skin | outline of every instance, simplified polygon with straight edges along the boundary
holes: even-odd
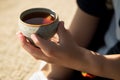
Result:
[[[79,8],[78,8],[72,22],[70,28],[69,26],[69,30],[74,39],[78,44],[79,45],[83,47],[87,47],[91,40],[96,30],[99,20],[99,18],[94,16],[92,16],[86,13]]]
[[[37,59],[44,60],[52,64],[60,64],[62,66],[73,69],[80,71],[84,71],[92,74],[100,76],[114,79],[119,80],[120,72],[120,68],[119,70],[120,64],[120,55],[101,55],[97,53],[86,49],[81,47],[75,42],[70,34],[67,30],[65,30],[63,22],[60,22],[57,34],[58,34],[59,38],[59,43],[53,42],[49,40],[45,40],[41,38],[35,34],[32,34],[31,37],[34,42],[35,43],[37,47],[35,47],[29,43],[23,35],[24,34],[20,33],[17,34],[23,48],[27,51],[33,56]],[[38,47],[40,48],[37,48]]]
[[[119,70],[120,64],[120,56],[119,54],[111,55],[100,55],[100,54],[93,51],[91,51],[85,48],[89,43],[93,36],[97,25],[100,18],[92,16],[86,13],[79,9],[78,9],[76,13],[72,23],[69,29],[69,31],[64,28],[64,22],[60,22],[59,25],[59,27],[57,33],[59,40],[54,38],[50,40],[45,40],[41,38],[35,34],[32,34],[31,37],[34,42],[38,48],[37,48],[29,43],[24,35],[20,32],[17,33],[17,35],[22,47],[36,59],[39,60],[44,60],[50,63],[54,66],[55,65],[54,69],[57,68],[56,70],[60,69],[60,71],[64,71],[64,70],[68,71],[68,73],[73,71],[70,69],[87,72],[98,76],[105,77],[117,80],[120,80],[119,75],[120,77],[120,68]],[[54,71],[54,75],[56,72],[57,71]],[[59,72],[62,73],[64,72]]]

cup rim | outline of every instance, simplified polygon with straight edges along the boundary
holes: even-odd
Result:
[[[54,10],[47,8],[29,8],[31,9],[24,10],[20,15],[20,16],[19,20],[23,23],[30,26],[35,27],[48,25],[52,24],[58,20],[58,16],[55,12]],[[54,15],[55,20],[53,22],[45,24],[33,24],[27,23],[21,19],[28,14],[35,12],[39,12],[37,11],[47,12],[53,15]],[[47,11],[44,11],[45,10]],[[30,13],[30,11],[31,11],[31,12]]]

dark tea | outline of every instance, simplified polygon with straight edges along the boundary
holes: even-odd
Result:
[[[24,17],[22,20],[27,23],[30,24],[38,25],[41,24],[48,24],[52,23],[55,19],[54,16],[48,13],[44,12],[34,12],[32,13],[31,13],[25,16]]]

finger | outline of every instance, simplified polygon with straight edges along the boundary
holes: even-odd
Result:
[[[50,39],[53,43],[54,41],[57,45],[59,41],[59,38],[57,34],[56,34]]]
[[[38,59],[45,60],[46,60],[46,57],[43,53],[41,49],[37,48],[30,44],[29,44],[25,46],[24,45],[24,49],[28,52],[30,53],[28,54],[31,54],[35,59],[40,60]]]
[[[59,24],[58,30],[57,33],[58,34],[60,43],[65,44],[69,43],[67,42],[71,40],[71,38],[70,33],[66,30],[64,26],[64,22],[61,21]]]
[[[39,35],[33,34],[32,33],[31,37],[33,41],[37,46],[41,48],[45,55],[50,56],[48,57],[52,57],[57,48],[57,45],[54,43],[48,40],[43,39],[38,36]]]
[[[20,32],[17,33],[17,34],[21,44],[24,49],[29,53],[36,59],[42,59],[42,60],[46,59],[45,55],[42,53],[41,49],[35,47],[30,43],[28,42],[24,35]]]
[[[20,42],[22,46],[26,45],[24,44],[27,43],[27,39],[26,38],[22,33],[23,32],[17,32],[17,35]]]

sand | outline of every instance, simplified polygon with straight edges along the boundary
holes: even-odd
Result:
[[[44,7],[52,9],[59,15],[60,20],[66,21],[65,22],[65,27],[68,28],[71,22],[77,7],[75,0],[0,0],[0,80],[28,80],[28,79],[32,74],[33,73],[38,69],[40,60],[38,61],[36,60],[23,49],[20,45],[18,40],[17,39],[16,33],[18,30],[18,21],[20,13],[25,10],[30,8],[37,7]]]

